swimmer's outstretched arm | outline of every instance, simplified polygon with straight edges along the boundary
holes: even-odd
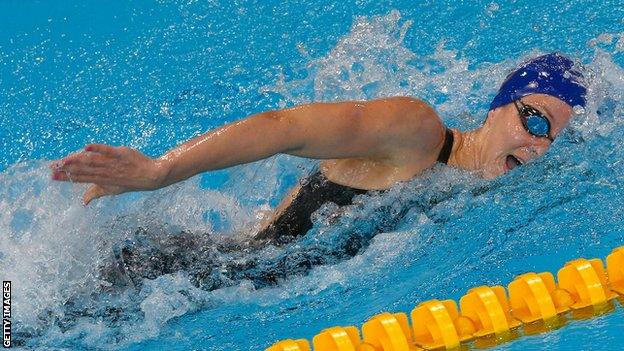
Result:
[[[429,105],[417,99],[398,97],[361,102],[315,103],[282,110],[264,112],[233,122],[194,138],[171,150],[156,160],[130,148],[93,144],[85,146],[85,151],[68,156],[51,164],[53,180],[93,183],[83,196],[85,205],[95,198],[132,191],[153,190],[167,186],[206,171],[217,170],[266,158],[281,153],[316,159],[369,158],[389,160],[407,150],[418,149],[425,153],[432,152],[440,143],[443,127],[437,115]]]

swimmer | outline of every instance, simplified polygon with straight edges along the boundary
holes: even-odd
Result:
[[[86,145],[83,152],[72,154],[51,164],[52,179],[91,184],[82,197],[85,205],[100,197],[135,191],[155,190],[181,181],[203,172],[221,169],[259,160],[278,154],[285,154],[322,160],[318,169],[293,188],[255,236],[257,242],[281,245],[303,235],[313,226],[309,216],[324,203],[330,201],[342,206],[349,204],[356,195],[372,190],[388,189],[397,182],[409,180],[438,163],[470,171],[486,178],[497,177],[544,154],[571,119],[574,106],[585,106],[586,93],[581,74],[573,68],[573,61],[558,53],[550,53],[525,62],[505,79],[491,104],[483,125],[474,130],[464,132],[446,127],[432,106],[421,100],[410,97],[393,97],[367,101],[349,101],[330,103],[314,103],[281,110],[259,113],[208,132],[190,140],[157,158],[151,158],[134,149],[97,144]]]

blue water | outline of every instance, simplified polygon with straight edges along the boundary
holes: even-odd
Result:
[[[616,246],[624,245],[623,221],[624,141],[624,4],[616,1],[571,1],[561,5],[545,1],[427,1],[310,1],[302,2],[236,1],[49,2],[28,0],[0,2],[0,271],[3,279],[13,280],[15,337],[23,349],[220,350],[261,350],[282,338],[310,338],[321,329],[336,325],[361,325],[368,317],[383,311],[409,311],[420,302],[432,298],[460,298],[469,288],[484,284],[505,284],[526,271],[557,271],[568,259],[604,257]],[[145,280],[139,289],[114,289],[100,274],[116,248],[137,239],[136,228],[143,227],[163,238],[183,231],[237,239],[245,238],[302,174],[314,166],[314,161],[282,156],[200,176],[163,190],[106,198],[84,209],[78,201],[86,186],[54,183],[48,177],[46,161],[66,155],[91,142],[129,145],[155,157],[190,137],[252,113],[310,101],[372,98],[393,95],[420,96],[433,104],[449,126],[465,129],[477,127],[485,115],[487,105],[505,74],[524,58],[556,49],[579,59],[590,73],[590,104],[544,157],[491,182],[441,166],[384,194],[360,197],[341,217],[332,216],[331,205],[318,213],[313,230],[303,240],[281,249],[268,249],[251,258],[240,255],[237,259],[257,260],[267,270],[282,257],[302,257],[311,252],[327,252],[327,258],[308,272],[286,267],[278,285],[258,288],[252,281],[232,280],[224,287],[210,292],[194,287],[185,271]],[[528,336],[495,347],[500,350],[555,349],[595,349],[623,343],[624,309],[619,304],[613,312],[588,320],[570,320],[565,327],[545,334]],[[355,257],[340,255],[347,242],[361,247]]]

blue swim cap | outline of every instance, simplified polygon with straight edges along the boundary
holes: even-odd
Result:
[[[523,64],[516,70],[507,76],[490,106],[490,110],[494,109],[512,102],[524,96],[537,93],[550,95],[558,98],[573,107],[579,105],[584,107],[586,102],[586,89],[581,82],[583,77],[580,72],[572,69],[573,65],[573,61],[566,57],[558,53],[551,53],[533,59]]]

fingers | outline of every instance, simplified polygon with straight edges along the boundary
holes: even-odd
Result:
[[[71,154],[59,160],[54,161],[50,164],[50,168],[54,171],[59,170],[71,171],[75,172],[77,169],[67,169],[68,165],[76,165],[94,167],[107,167],[112,165],[121,155],[120,148],[110,146],[101,144],[89,144],[84,148],[84,152],[79,152]]]
[[[58,161],[53,162],[50,166],[52,173],[52,179],[57,180],[65,180],[63,176],[68,174],[75,175],[82,175],[87,174],[96,175],[102,177],[109,177],[112,173],[111,169],[114,169],[115,160],[108,156],[91,152],[84,152],[70,155]]]
[[[93,152],[105,155],[116,158],[120,157],[120,151],[118,148],[103,144],[90,144],[86,146],[85,146],[84,150],[89,152]]]
[[[50,169],[59,169],[65,166],[66,164],[76,162],[91,162],[95,165],[99,165],[98,163],[103,163],[108,160],[120,158],[121,153],[119,148],[101,144],[90,144],[84,147],[84,152],[79,152],[71,154],[60,160],[53,161],[50,165]]]
[[[86,176],[87,176],[104,180],[111,179],[109,170],[105,168],[91,167],[87,167],[75,165],[70,166],[66,166],[60,169],[53,170],[51,177],[53,180],[64,181],[76,181],[76,179],[81,179]]]
[[[101,144],[90,144],[85,147],[85,151],[72,154],[60,160],[52,162],[50,166],[52,171],[51,179],[61,181],[69,181],[79,183],[92,183],[100,185],[104,188],[115,186],[125,189],[129,187],[150,189],[149,183],[147,186],[143,185],[152,179],[144,173],[152,171],[151,159],[137,151],[126,147],[113,147]]]
[[[122,158],[128,158],[128,155],[123,152],[128,148],[110,146],[101,144],[90,144],[85,147],[83,152],[74,153],[60,160],[54,161],[49,165],[52,172],[51,176],[53,180],[92,184],[83,195],[83,205],[89,204],[93,200],[104,196],[125,192],[124,187],[119,183],[125,183],[123,177],[120,178],[119,164]]]
[[[62,181],[68,181],[76,183],[92,183],[101,184],[105,185],[110,183],[110,178],[94,174],[76,174],[68,173],[62,171],[53,173],[52,178],[53,180]]]
[[[72,154],[62,159],[62,169],[71,165],[73,166],[96,167],[106,167],[111,165],[115,161],[109,156],[91,152],[83,152],[79,153]]]
[[[103,188],[99,186],[94,184],[95,185],[90,186],[84,194],[83,197],[83,203],[85,206],[89,204],[92,200],[99,198],[105,195],[107,195],[107,193]]]

